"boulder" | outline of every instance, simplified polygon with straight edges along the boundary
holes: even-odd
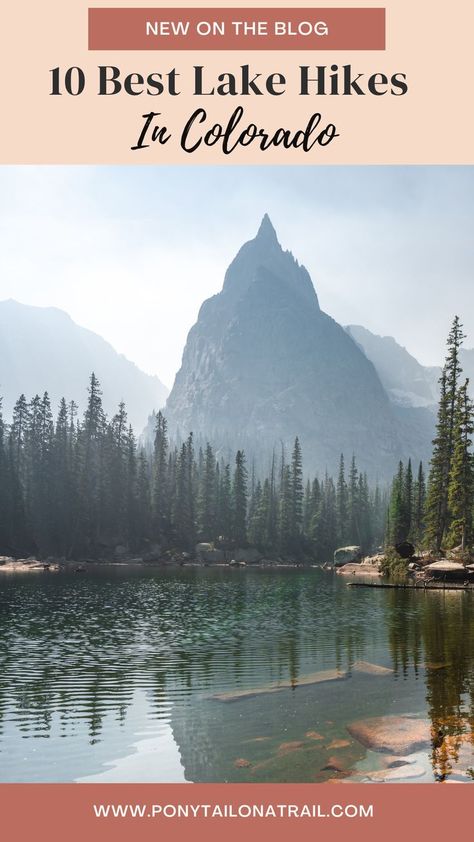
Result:
[[[382,553],[376,553],[375,555],[364,557],[362,561],[363,565],[371,565],[376,567],[380,567],[386,556]]]
[[[357,721],[347,726],[349,734],[367,748],[372,750],[401,756],[409,754],[428,746],[431,741],[431,733],[430,724],[428,720],[405,716],[390,715]]]
[[[200,555],[203,552],[208,552],[213,550],[214,549],[214,545],[210,542],[201,542],[197,544],[196,543],[195,550],[196,555]]]
[[[410,571],[414,571],[416,572],[420,570],[421,569],[420,565],[416,562],[410,562],[408,566],[408,568]]]
[[[334,553],[334,564],[336,567],[344,565],[348,563],[354,563],[360,561],[362,556],[361,547],[356,545],[336,549]]]
[[[378,568],[371,564],[366,564],[355,562],[357,563],[348,563],[337,568],[337,574],[340,575],[376,576],[380,576],[382,575]]]
[[[425,569],[435,578],[452,579],[464,578],[466,575],[466,569],[462,563],[446,560],[440,560],[428,565]]]

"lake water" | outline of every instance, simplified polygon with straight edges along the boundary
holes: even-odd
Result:
[[[109,566],[88,568],[86,574],[60,573],[3,574],[0,580],[0,781],[5,782],[69,781],[138,782],[264,782],[346,780],[472,781],[474,756],[474,594],[462,592],[422,592],[349,588],[344,578],[320,570],[201,568],[155,569]],[[398,727],[417,726],[429,735],[426,741],[395,753],[354,736],[353,723],[382,716],[393,737]]]

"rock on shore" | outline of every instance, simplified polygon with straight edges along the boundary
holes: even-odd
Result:
[[[59,566],[57,563],[49,562],[44,562],[32,557],[25,559],[15,559],[11,557],[4,556],[0,556],[0,572],[16,572],[46,571],[53,572],[59,570]]]

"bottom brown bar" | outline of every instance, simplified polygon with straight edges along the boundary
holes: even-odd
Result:
[[[269,838],[274,842],[291,839],[363,842],[415,839],[421,835],[436,840],[448,839],[458,829],[468,826],[470,789],[441,785],[306,785],[157,785],[5,784],[0,787],[0,802],[2,838],[21,841],[38,839],[50,842],[71,842],[84,839],[103,842],[127,840],[185,839],[232,842],[236,840]]]

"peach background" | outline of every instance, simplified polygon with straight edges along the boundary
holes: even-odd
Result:
[[[326,1],[320,6],[385,6],[387,10],[387,50],[383,52],[221,53],[87,52],[87,10],[94,0],[28,0],[4,9],[2,25],[5,44],[0,54],[3,122],[0,161],[4,163],[128,163],[243,164],[426,163],[473,163],[474,153],[471,80],[472,33],[474,29],[474,4],[469,0],[452,0],[448,7],[428,0],[344,0],[333,4]],[[291,93],[281,97],[245,97],[246,119],[268,128],[305,126],[313,111],[322,111],[323,122],[335,122],[341,135],[328,147],[307,152],[277,149],[264,153],[250,147],[224,157],[217,148],[203,148],[190,156],[180,150],[177,137],[192,111],[204,103],[214,120],[227,120],[237,103],[234,97],[205,97],[204,102],[185,93],[178,97],[97,97],[95,84],[98,64],[118,64],[124,73],[166,71],[176,66],[185,81],[193,64],[206,64],[209,74],[235,70],[244,62],[263,73],[283,72],[296,87],[298,64],[351,63],[358,72],[406,72],[411,90],[403,97],[299,97]],[[175,142],[132,153],[142,123],[141,115],[149,110],[162,111]],[[50,67],[83,66],[89,85],[80,97],[49,97]],[[238,5],[278,6],[293,5],[281,0],[250,2],[243,0]],[[97,6],[131,6],[131,0],[97,0]],[[194,3],[187,0],[187,6],[237,6],[237,1]],[[299,7],[315,8],[317,3],[298,0]],[[175,0],[165,0],[161,6],[186,6]],[[135,5],[157,7],[160,3],[141,0]]]

